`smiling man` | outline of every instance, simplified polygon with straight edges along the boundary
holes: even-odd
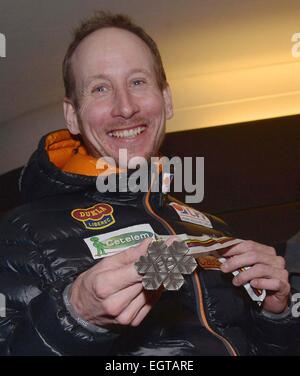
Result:
[[[103,172],[96,169],[98,157],[111,157],[119,163],[119,149],[127,149],[128,158],[137,157],[149,158],[157,155],[165,133],[165,122],[173,116],[171,94],[156,44],[141,28],[135,25],[126,17],[102,12],[83,23],[77,31],[64,59],[63,69],[66,94],[64,101],[64,114],[68,130],[57,131],[43,137],[38,148],[24,169],[21,181],[21,190],[28,203],[8,214],[0,225],[0,270],[1,290],[7,301],[6,317],[0,320],[0,348],[2,354],[17,355],[240,355],[285,354],[298,323],[291,317],[289,302],[290,287],[283,259],[277,256],[274,249],[251,241],[242,241],[223,250],[224,264],[212,257],[208,263],[198,260],[199,266],[191,276],[187,276],[181,289],[177,291],[167,291],[161,288],[151,291],[145,290],[134,263],[146,252],[155,235],[164,235],[166,247],[173,243],[176,234],[185,234],[189,237],[217,239],[231,236],[225,223],[211,215],[200,213],[162,192],[124,192],[120,189],[115,192],[100,193],[96,188],[96,179],[99,173],[105,176],[120,173],[118,169],[105,168]],[[266,289],[267,295],[261,307],[251,300],[242,286],[248,283],[258,289]],[[231,273],[241,268],[242,272],[233,279]],[[155,178],[162,184],[162,175],[157,171]]]
[[[108,155],[118,161],[119,149],[127,149],[129,159],[135,156],[141,156],[147,159],[152,156],[156,155],[164,137],[166,119],[172,118],[172,103],[170,90],[165,80],[159,83],[155,71],[155,62],[150,49],[138,36],[129,31],[116,28],[109,27],[94,32],[82,40],[69,60],[74,77],[76,77],[75,90],[76,102],[66,98],[64,104],[65,116],[68,128],[73,135],[80,133],[90,154],[97,158]]]

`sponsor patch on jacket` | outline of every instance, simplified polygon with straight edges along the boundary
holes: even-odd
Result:
[[[94,259],[102,258],[116,254],[126,250],[129,248],[137,245],[146,239],[151,238],[155,239],[155,234],[153,228],[148,224],[142,224],[140,225],[135,225],[111,232],[91,237],[84,239]]]
[[[196,259],[198,263],[203,269],[214,270],[220,270],[221,263],[216,256],[210,255],[200,255],[200,256],[196,258]]]
[[[113,207],[108,204],[100,203],[91,207],[74,209],[71,213],[71,216],[76,220],[82,222],[87,229],[93,230],[97,230],[105,228],[115,223],[115,220],[113,214]]]
[[[182,221],[191,223],[199,225],[206,227],[213,228],[212,224],[208,217],[206,216],[202,213],[190,207],[180,204],[173,202],[172,201],[169,205],[176,211]]]

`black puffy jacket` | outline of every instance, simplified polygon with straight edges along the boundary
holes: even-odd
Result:
[[[66,172],[66,160],[79,150],[78,142],[71,139],[68,131],[58,131],[43,138],[23,172],[20,189],[28,203],[7,214],[0,224],[0,291],[6,299],[6,316],[0,319],[0,354],[13,355],[232,355],[283,354],[287,352],[295,325],[291,317],[273,320],[262,315],[255,303],[251,301],[243,288],[237,288],[232,285],[232,277],[217,270],[205,270],[199,266],[191,276],[186,276],[184,286],[178,291],[165,291],[159,301],[140,325],[135,328],[129,327],[93,332],[78,323],[67,310],[62,297],[63,290],[81,273],[100,260],[95,260],[83,239],[135,225],[149,223],[157,234],[185,233],[190,235],[213,234],[221,235],[228,232],[226,225],[215,217],[207,215],[214,228],[183,221],[169,203],[177,200],[160,193],[99,193],[96,189],[96,177]],[[105,222],[79,220],[70,214],[76,209],[86,209],[104,203],[113,209],[113,214],[108,214]],[[101,226],[96,232],[94,226]]]

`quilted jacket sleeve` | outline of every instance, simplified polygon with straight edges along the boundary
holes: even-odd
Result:
[[[100,330],[96,333],[89,331],[75,321],[66,308],[62,297],[62,293],[67,283],[63,281],[59,281],[44,289],[26,305],[19,307],[6,299],[6,306],[2,313],[0,320],[0,355],[103,355],[107,354],[117,335],[105,329]],[[14,287],[7,283],[11,276],[2,274],[5,280],[6,285],[2,285],[1,291],[8,290]],[[5,292],[1,293],[5,296]]]
[[[63,280],[58,280],[54,278],[41,258],[35,244],[23,234],[15,229],[15,240],[4,239],[5,226],[0,226],[0,306],[0,355],[104,355],[108,353],[112,344],[118,335],[106,329],[100,330],[95,334],[76,322],[67,309],[63,300],[63,292],[66,286],[77,276],[73,276]]]
[[[66,309],[62,297],[62,292],[65,287],[63,283],[56,283],[33,299],[16,320],[15,328],[6,345],[3,351],[8,355],[104,355],[109,352],[110,346],[113,342],[116,335],[105,329],[101,330],[97,333],[93,333],[81,326],[74,320]]]
[[[252,317],[254,321],[253,325],[251,327],[251,335],[257,346],[258,354],[263,355],[294,355],[297,348],[299,353],[300,341],[299,343],[300,326],[299,319],[293,317],[291,304],[286,314],[280,315],[270,315],[264,314],[258,310],[252,310]]]

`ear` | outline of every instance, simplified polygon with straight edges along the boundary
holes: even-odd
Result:
[[[65,97],[63,103],[64,116],[66,125],[71,134],[75,135],[80,134],[80,129],[79,127],[77,115],[74,105],[71,100]]]
[[[173,116],[173,107],[172,96],[170,88],[168,84],[167,85],[165,89],[163,89],[164,104],[165,102],[166,119],[168,120],[172,118]]]

